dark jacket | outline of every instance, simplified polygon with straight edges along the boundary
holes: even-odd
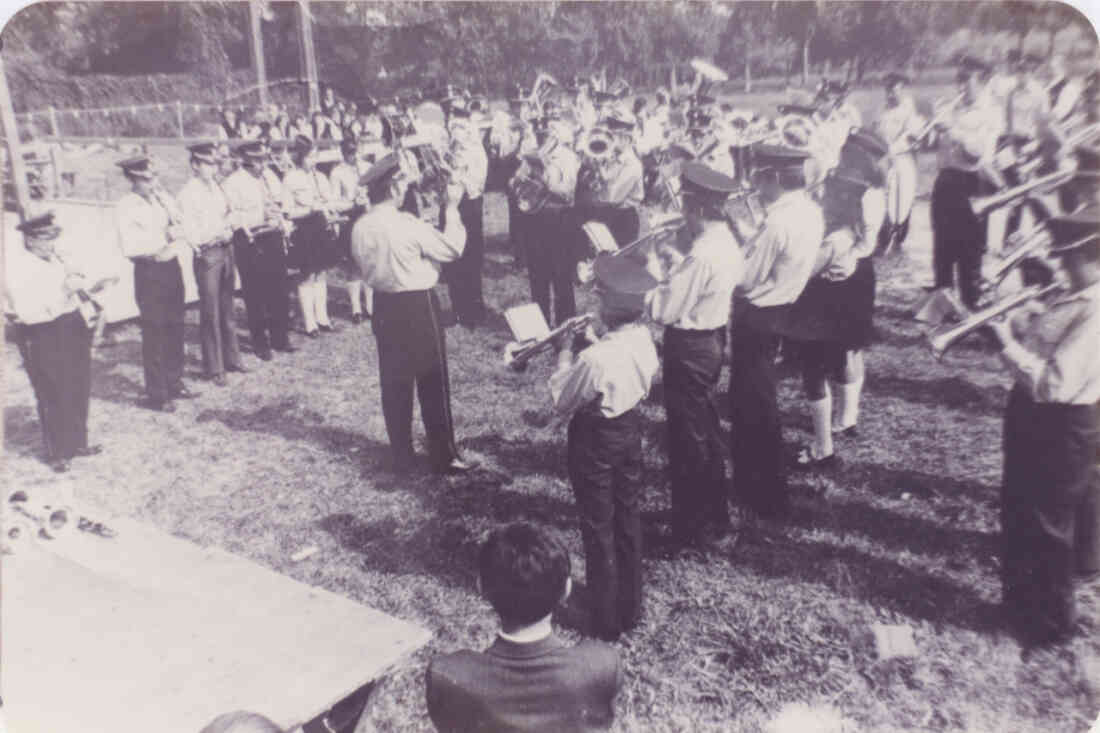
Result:
[[[555,635],[537,642],[519,644],[500,638],[484,653],[464,650],[434,658],[427,671],[427,700],[430,717],[440,732],[464,732],[543,731],[557,733],[606,729],[610,727],[614,714],[614,702],[621,680],[620,660],[616,649],[598,642],[584,641],[570,648]]]

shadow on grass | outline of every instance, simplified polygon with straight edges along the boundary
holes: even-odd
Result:
[[[42,458],[46,455],[41,428],[36,409],[30,406],[20,405],[5,407],[3,423],[4,435],[4,451],[23,456],[36,456]]]
[[[918,379],[900,376],[869,373],[866,378],[866,390],[878,396],[895,397],[903,400],[936,408],[948,408],[988,416],[1001,414],[1007,399],[1007,392],[1004,387],[997,385],[982,387],[957,376],[928,379]]]
[[[894,562],[870,556],[853,549],[817,542],[797,541],[782,536],[773,542],[745,541],[738,547],[734,561],[738,566],[765,577],[790,579],[827,588],[832,592],[929,622],[985,631],[995,628],[998,604],[985,599],[972,589],[934,575],[917,571]]]
[[[844,462],[840,478],[846,487],[864,486],[869,492],[897,494],[906,493],[925,499],[935,496],[961,498],[972,503],[982,500],[997,503],[999,488],[974,480],[962,480],[941,474],[931,473],[910,469],[899,469],[871,463]]]
[[[492,456],[516,476],[543,475],[565,479],[567,477],[564,450],[560,445],[550,440],[538,441],[528,438],[504,438],[494,433],[487,433],[466,438],[462,442],[463,446]]]

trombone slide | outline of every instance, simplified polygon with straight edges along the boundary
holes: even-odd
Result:
[[[975,216],[981,217],[994,210],[1026,198],[1035,191],[1053,190],[1067,183],[1076,176],[1076,170],[1060,170],[1055,172],[1013,187],[1008,188],[987,196],[969,197],[969,204]]]
[[[941,359],[948,349],[964,336],[1032,299],[1040,299],[1065,287],[1064,283],[1057,280],[1045,286],[1030,286],[983,309],[973,312],[959,323],[945,328],[938,329],[928,334],[927,342],[937,359]]]
[[[552,349],[556,338],[566,334],[579,334],[594,321],[594,316],[590,314],[582,314],[567,320],[551,331],[541,339],[522,342],[511,342],[505,345],[503,356],[504,364],[515,371],[522,371],[526,369],[528,363],[534,356]]]

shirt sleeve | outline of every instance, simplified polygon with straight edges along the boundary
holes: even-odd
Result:
[[[1096,372],[1100,369],[1095,357],[1100,339],[1100,317],[1095,309],[1088,317],[1081,318],[1070,326],[1047,358],[1033,352],[1018,342],[1013,341],[1001,351],[1001,357],[1016,380],[1028,390],[1040,402],[1074,403],[1077,394],[1098,378]]]
[[[149,229],[140,219],[137,212],[132,204],[127,203],[117,207],[116,218],[120,249],[123,255],[129,258],[152,256],[161,250],[167,243],[165,232],[160,232]]]
[[[467,233],[456,207],[452,203],[445,213],[446,224],[442,233],[433,226],[411,215],[407,216],[410,233],[424,257],[439,263],[451,262],[459,258],[465,249]]]
[[[600,369],[582,354],[573,363],[557,370],[550,376],[549,383],[551,395],[555,410],[561,414],[569,414],[586,405],[599,395],[597,387],[600,377]]]
[[[856,256],[861,258],[871,255],[877,244],[877,236],[886,215],[886,199],[885,192],[878,188],[868,188],[863,195],[861,201],[863,228],[863,234],[856,247]]]
[[[674,324],[687,315],[690,309],[699,299],[707,280],[707,268],[704,261],[692,255],[688,255],[670,274],[667,280],[648,292],[645,299],[646,307],[650,317],[656,322],[666,325]]]

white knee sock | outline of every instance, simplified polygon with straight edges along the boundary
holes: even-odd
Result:
[[[352,315],[362,315],[362,301],[364,285],[362,281],[357,279],[348,280],[346,287],[351,307],[351,311]]]
[[[307,333],[317,330],[314,301],[315,297],[315,289],[311,278],[307,277],[300,282],[297,287],[298,298],[303,320],[303,325]]]
[[[314,285],[314,302],[316,323],[322,326],[330,326],[331,324],[328,313],[327,288],[327,274],[323,272],[317,275]]]
[[[856,381],[840,385],[838,403],[838,426],[842,429],[856,425],[859,417],[859,405],[863,383],[863,379],[861,378]]]
[[[824,458],[833,454],[832,422],[832,402],[829,385],[825,385],[825,395],[822,399],[809,401],[814,433],[814,440],[812,448],[812,457],[816,459]]]

